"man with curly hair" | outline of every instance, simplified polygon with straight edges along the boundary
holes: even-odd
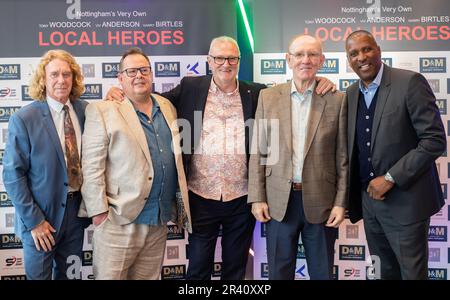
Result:
[[[50,50],[42,57],[30,83],[30,95],[35,101],[19,110],[10,118],[8,136],[3,161],[3,179],[6,190],[16,210],[15,233],[22,239],[24,252],[24,263],[27,279],[68,279],[67,269],[74,261],[69,257],[73,255],[81,257],[84,232],[89,220],[77,216],[81,200],[80,188],[82,181],[80,160],[81,136],[84,126],[86,102],[78,99],[84,91],[83,78],[79,66],[71,54],[63,50]],[[80,273],[74,273],[69,278],[79,278]]]

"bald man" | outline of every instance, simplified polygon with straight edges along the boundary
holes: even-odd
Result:
[[[335,241],[339,224],[343,221],[346,206],[348,165],[346,139],[346,117],[347,109],[344,94],[339,93],[320,95],[315,92],[316,74],[325,62],[321,42],[310,36],[302,35],[294,38],[290,43],[286,57],[289,68],[293,70],[293,78],[289,82],[261,91],[256,112],[254,138],[258,140],[252,149],[249,166],[249,189],[248,202],[252,204],[252,212],[257,220],[267,224],[267,252],[270,280],[283,280],[294,279],[298,242],[300,233],[305,250],[310,279],[331,280],[332,273]],[[277,152],[270,143],[274,136],[278,135],[279,140]],[[261,120],[268,120],[267,125],[263,126]]]

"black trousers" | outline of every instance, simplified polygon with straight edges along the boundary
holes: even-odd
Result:
[[[189,247],[188,256],[189,262],[186,279],[191,280],[210,280],[213,272],[215,249],[221,226],[222,228],[222,237],[221,241],[222,255],[222,260],[221,279],[226,280],[242,280],[245,276],[246,266],[255,223],[255,219],[251,213],[251,208],[247,203],[247,195],[227,202],[205,199],[198,195],[190,191],[189,196],[191,214],[193,231],[189,236]]]
[[[413,224],[405,225],[399,224],[392,213],[382,201],[372,199],[365,190],[361,190],[362,197],[364,228],[369,249],[371,256],[378,256],[380,263],[380,273],[375,273],[376,278],[391,280],[424,280],[428,279],[428,231],[430,222],[430,218]]]

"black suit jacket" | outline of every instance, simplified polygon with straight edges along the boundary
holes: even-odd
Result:
[[[183,160],[187,177],[189,172],[190,159],[200,140],[204,112],[210,85],[213,77],[210,75],[196,77],[184,77],[181,81],[179,85],[170,91],[162,94],[165,97],[171,101],[177,110],[177,115],[180,127],[182,140]],[[244,117],[244,121],[254,118],[257,106],[259,91],[267,86],[266,85],[249,82],[239,80],[239,91],[242,103]],[[245,135],[245,146],[248,160],[249,156],[250,129],[246,126]],[[184,130],[189,130],[190,126],[190,140],[186,140],[187,134]]]
[[[396,181],[395,186],[386,194],[386,198],[382,203],[391,211],[394,217],[400,224],[407,225],[426,219],[437,212],[444,205],[444,201],[435,161],[446,149],[446,137],[440,114],[435,102],[435,97],[426,79],[419,73],[384,66],[383,76],[379,87],[377,103],[372,127],[371,148],[371,160],[376,176],[381,176],[389,172]],[[348,146],[350,166],[349,179],[350,188],[349,195],[349,213],[352,223],[362,218],[361,197],[361,189],[357,167],[356,143],[356,119],[359,91],[358,80],[347,89],[348,105]]]

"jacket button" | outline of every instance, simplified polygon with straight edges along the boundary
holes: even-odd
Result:
[[[68,186],[68,183],[64,183],[64,186]]]
[[[60,204],[63,206],[61,207],[65,207],[66,206],[65,203]]]
[[[152,181],[152,177],[148,177],[149,182],[151,179]]]

